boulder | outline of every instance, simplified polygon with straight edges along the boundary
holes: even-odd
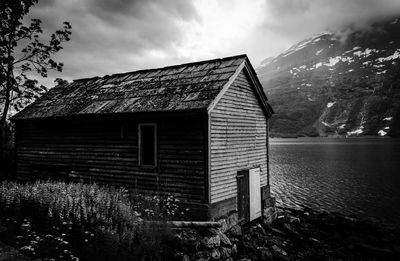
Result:
[[[209,236],[214,236],[220,234],[220,231],[218,229],[214,228],[209,228],[205,230],[204,235]]]
[[[268,249],[270,248],[264,247],[258,247],[257,250],[258,250],[259,260],[263,261],[272,260],[273,258],[272,252]]]
[[[206,261],[210,260],[211,256],[211,255],[210,251],[206,250],[202,251],[199,251],[194,254],[190,260],[199,261]]]
[[[232,249],[231,247],[232,252],[232,256],[236,256],[238,253],[238,249],[236,244],[233,244]]]
[[[299,224],[300,222],[300,218],[291,216],[289,218],[289,222],[295,224]]]
[[[241,237],[242,235],[242,230],[240,226],[238,225],[233,226],[229,231],[229,234],[234,237]]]
[[[232,244],[230,240],[224,233],[220,232],[219,235],[221,242],[221,246],[230,247],[232,246]]]
[[[211,252],[211,260],[219,260],[221,259],[221,255],[218,249],[213,249]]]
[[[218,235],[214,236],[208,237],[207,236],[202,238],[201,241],[201,245],[206,248],[209,249],[215,248],[219,247],[221,243],[220,236]]]
[[[232,255],[232,249],[230,248],[224,247],[220,247],[219,250],[221,258],[222,259],[224,260],[231,257]]]
[[[276,245],[274,245],[273,244],[272,249],[274,253],[274,254],[278,255],[287,256],[287,253],[282,249]]]

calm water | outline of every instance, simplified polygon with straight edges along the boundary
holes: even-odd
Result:
[[[329,211],[337,211],[348,214],[364,215],[381,219],[387,222],[400,224],[400,139],[351,139],[317,138],[303,138],[301,139],[272,139],[270,147],[271,189],[278,203],[292,207],[304,205]]]

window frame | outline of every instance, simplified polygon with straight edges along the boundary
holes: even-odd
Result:
[[[154,168],[157,167],[158,163],[158,159],[157,155],[158,153],[157,144],[158,146],[157,137],[157,123],[139,123],[138,126],[138,165],[142,167],[150,168]],[[142,163],[143,158],[142,154],[142,152],[143,154],[141,141],[142,137],[142,126],[153,126],[154,128],[154,165],[146,165]]]

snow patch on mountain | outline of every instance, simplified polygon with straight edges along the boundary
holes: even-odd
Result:
[[[355,135],[359,135],[363,133],[363,126],[361,126],[361,127],[353,131],[346,132],[348,133],[346,134],[349,136]]]
[[[325,106],[328,108],[332,107],[336,102],[327,102],[329,103]]]
[[[400,57],[400,49],[397,49],[392,55],[385,57],[381,58],[383,57],[376,59],[379,63],[380,62],[389,61],[397,59]]]
[[[379,130],[378,133],[380,136],[384,136],[388,133],[383,130]]]
[[[352,54],[357,56],[359,57],[363,57],[365,58],[370,56],[374,53],[378,53],[379,51],[380,50],[367,48],[363,51],[356,51]]]

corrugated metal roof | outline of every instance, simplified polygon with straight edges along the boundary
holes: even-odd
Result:
[[[71,83],[54,87],[42,97],[13,117],[13,120],[20,119],[52,117],[58,117],[85,114],[102,114],[136,112],[168,111],[198,109],[206,108],[212,102],[240,65],[247,59],[246,55],[237,56],[154,69],[137,71],[108,76],[77,80]]]

